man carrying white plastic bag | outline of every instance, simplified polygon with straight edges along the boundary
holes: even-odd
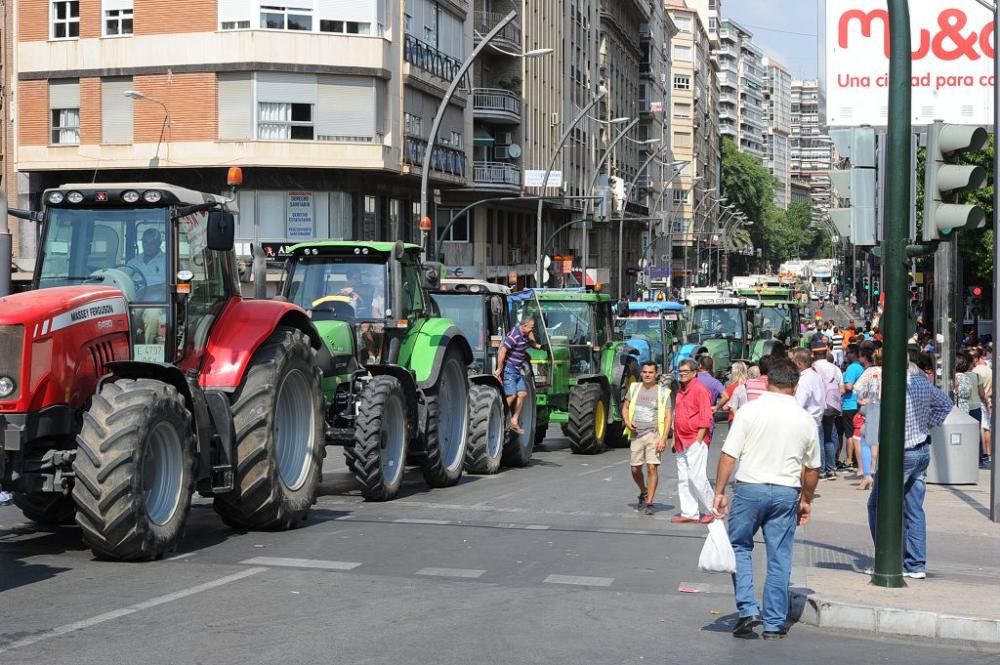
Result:
[[[729,516],[729,537],[735,557],[734,587],[739,617],[733,631],[734,637],[750,637],[763,622],[763,639],[779,639],[785,636],[795,527],[809,522],[813,494],[819,477],[820,451],[817,427],[812,417],[796,403],[795,394],[800,370],[789,360],[783,359],[773,362],[768,375],[768,392],[738,411],[723,447],[716,475],[714,514],[720,518]],[[752,560],[753,538],[762,529],[767,551],[767,575],[763,596],[763,613],[755,597]],[[738,461],[736,484],[731,509],[724,491]]]
[[[720,520],[715,520],[708,525],[708,536],[702,549],[699,559],[699,569],[705,572],[736,573],[736,563],[735,554],[724,522]]]

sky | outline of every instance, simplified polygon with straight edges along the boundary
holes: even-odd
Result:
[[[824,4],[818,0],[722,0],[722,14],[724,18],[731,18],[752,32],[754,42],[760,46],[766,55],[772,56],[785,65],[796,79],[817,79],[817,7],[821,12]]]

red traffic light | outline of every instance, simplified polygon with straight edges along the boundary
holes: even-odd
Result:
[[[983,291],[982,287],[978,286],[974,286],[971,291],[973,296],[976,297],[981,297],[983,293]]]

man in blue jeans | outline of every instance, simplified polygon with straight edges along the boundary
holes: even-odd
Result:
[[[768,392],[738,410],[722,450],[716,476],[714,511],[717,518],[729,515],[729,537],[735,553],[736,567],[733,580],[739,617],[733,631],[734,638],[754,635],[754,628],[763,623],[763,639],[779,639],[785,637],[795,528],[809,521],[813,494],[819,478],[820,460],[819,430],[814,418],[796,403],[795,393],[800,371],[788,358],[773,362],[768,374]],[[763,595],[763,613],[755,597],[752,556],[755,533],[762,529],[767,553],[767,574]],[[736,483],[731,510],[724,490],[738,461]]]
[[[527,395],[527,387],[522,374],[522,368],[528,359],[527,350],[529,345],[537,349],[543,348],[534,338],[535,319],[531,316],[525,316],[510,332],[505,339],[498,353],[497,367],[494,374],[502,383],[508,406],[513,412],[510,428],[519,434],[523,433],[519,421]]]
[[[912,579],[926,579],[926,521],[923,503],[926,491],[926,472],[929,466],[931,438],[929,433],[932,428],[942,424],[954,406],[946,394],[928,381],[920,365],[934,367],[934,361],[922,353],[911,351],[909,368],[907,374],[903,472],[904,501],[903,548],[903,576]],[[876,521],[880,470],[875,475],[874,488],[868,500],[868,519],[873,541],[876,539]],[[888,441],[881,445],[891,445]]]

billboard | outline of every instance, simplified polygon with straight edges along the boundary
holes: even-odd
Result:
[[[922,0],[909,3],[910,10],[912,61],[912,121],[916,126],[929,125],[936,119],[952,123],[993,125],[993,15],[975,0],[943,0],[932,2]],[[889,47],[888,14],[885,0],[826,0],[826,119],[829,126],[887,125]]]

